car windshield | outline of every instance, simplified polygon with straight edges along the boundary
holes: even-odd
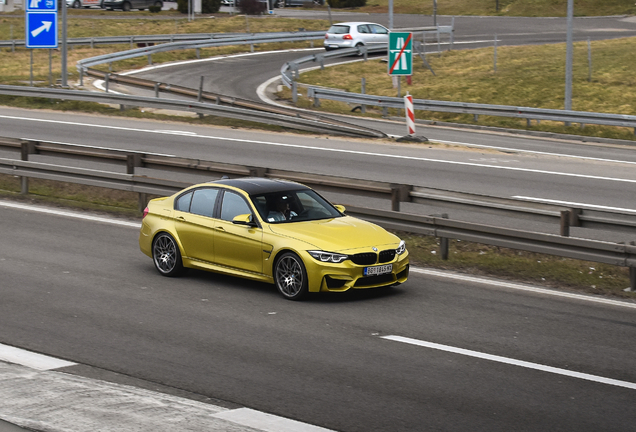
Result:
[[[345,25],[334,25],[332,26],[331,26],[327,32],[327,33],[334,34],[345,34],[349,33],[350,27]]]
[[[289,191],[271,193],[251,196],[252,202],[263,220],[268,223],[286,223],[326,219],[338,217],[343,215],[327,201],[311,189],[302,189]]]

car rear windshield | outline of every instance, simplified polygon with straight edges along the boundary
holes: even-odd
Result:
[[[327,33],[334,34],[346,34],[350,32],[350,27],[345,25],[334,25],[329,28],[329,29]]]

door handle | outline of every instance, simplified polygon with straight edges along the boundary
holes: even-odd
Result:
[[[213,229],[221,231],[225,231],[224,227],[220,226],[215,226],[215,228]]]
[[[182,216],[178,216],[176,219],[180,221],[184,221],[185,223],[186,219]]]

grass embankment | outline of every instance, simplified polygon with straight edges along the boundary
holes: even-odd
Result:
[[[440,56],[433,54],[427,55],[427,60],[437,76],[424,67],[420,57],[414,56],[412,85],[408,86],[402,77],[401,94],[408,92],[417,99],[452,101],[558,109],[564,109],[565,67],[565,44],[536,46],[499,47],[497,51],[497,71],[494,70],[494,48],[443,52]],[[587,42],[574,43],[573,89],[572,110],[636,115],[636,79],[632,65],[636,64],[636,38],[621,39],[591,42],[592,74],[589,82],[588,51]],[[387,62],[375,59],[300,74],[300,83],[330,87],[360,93],[361,79],[366,78],[366,94],[398,96],[387,73]],[[558,122],[533,122],[529,128],[525,119],[480,116],[476,122],[472,115],[415,111],[418,119],[582,135],[631,140],[635,140],[634,129],[588,125],[583,128],[577,124],[567,127]],[[344,103],[321,100],[321,110],[333,112],[350,113],[352,107]],[[301,97],[299,104],[305,107],[313,106],[311,101]],[[287,89],[280,94],[281,98],[291,99],[291,93]],[[381,116],[380,110],[368,110],[368,116]],[[398,115],[395,109],[389,115]]]

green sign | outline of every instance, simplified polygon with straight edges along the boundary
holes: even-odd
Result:
[[[413,40],[412,33],[408,32],[389,32],[388,59],[388,74],[392,76],[411,76],[412,74]]]

